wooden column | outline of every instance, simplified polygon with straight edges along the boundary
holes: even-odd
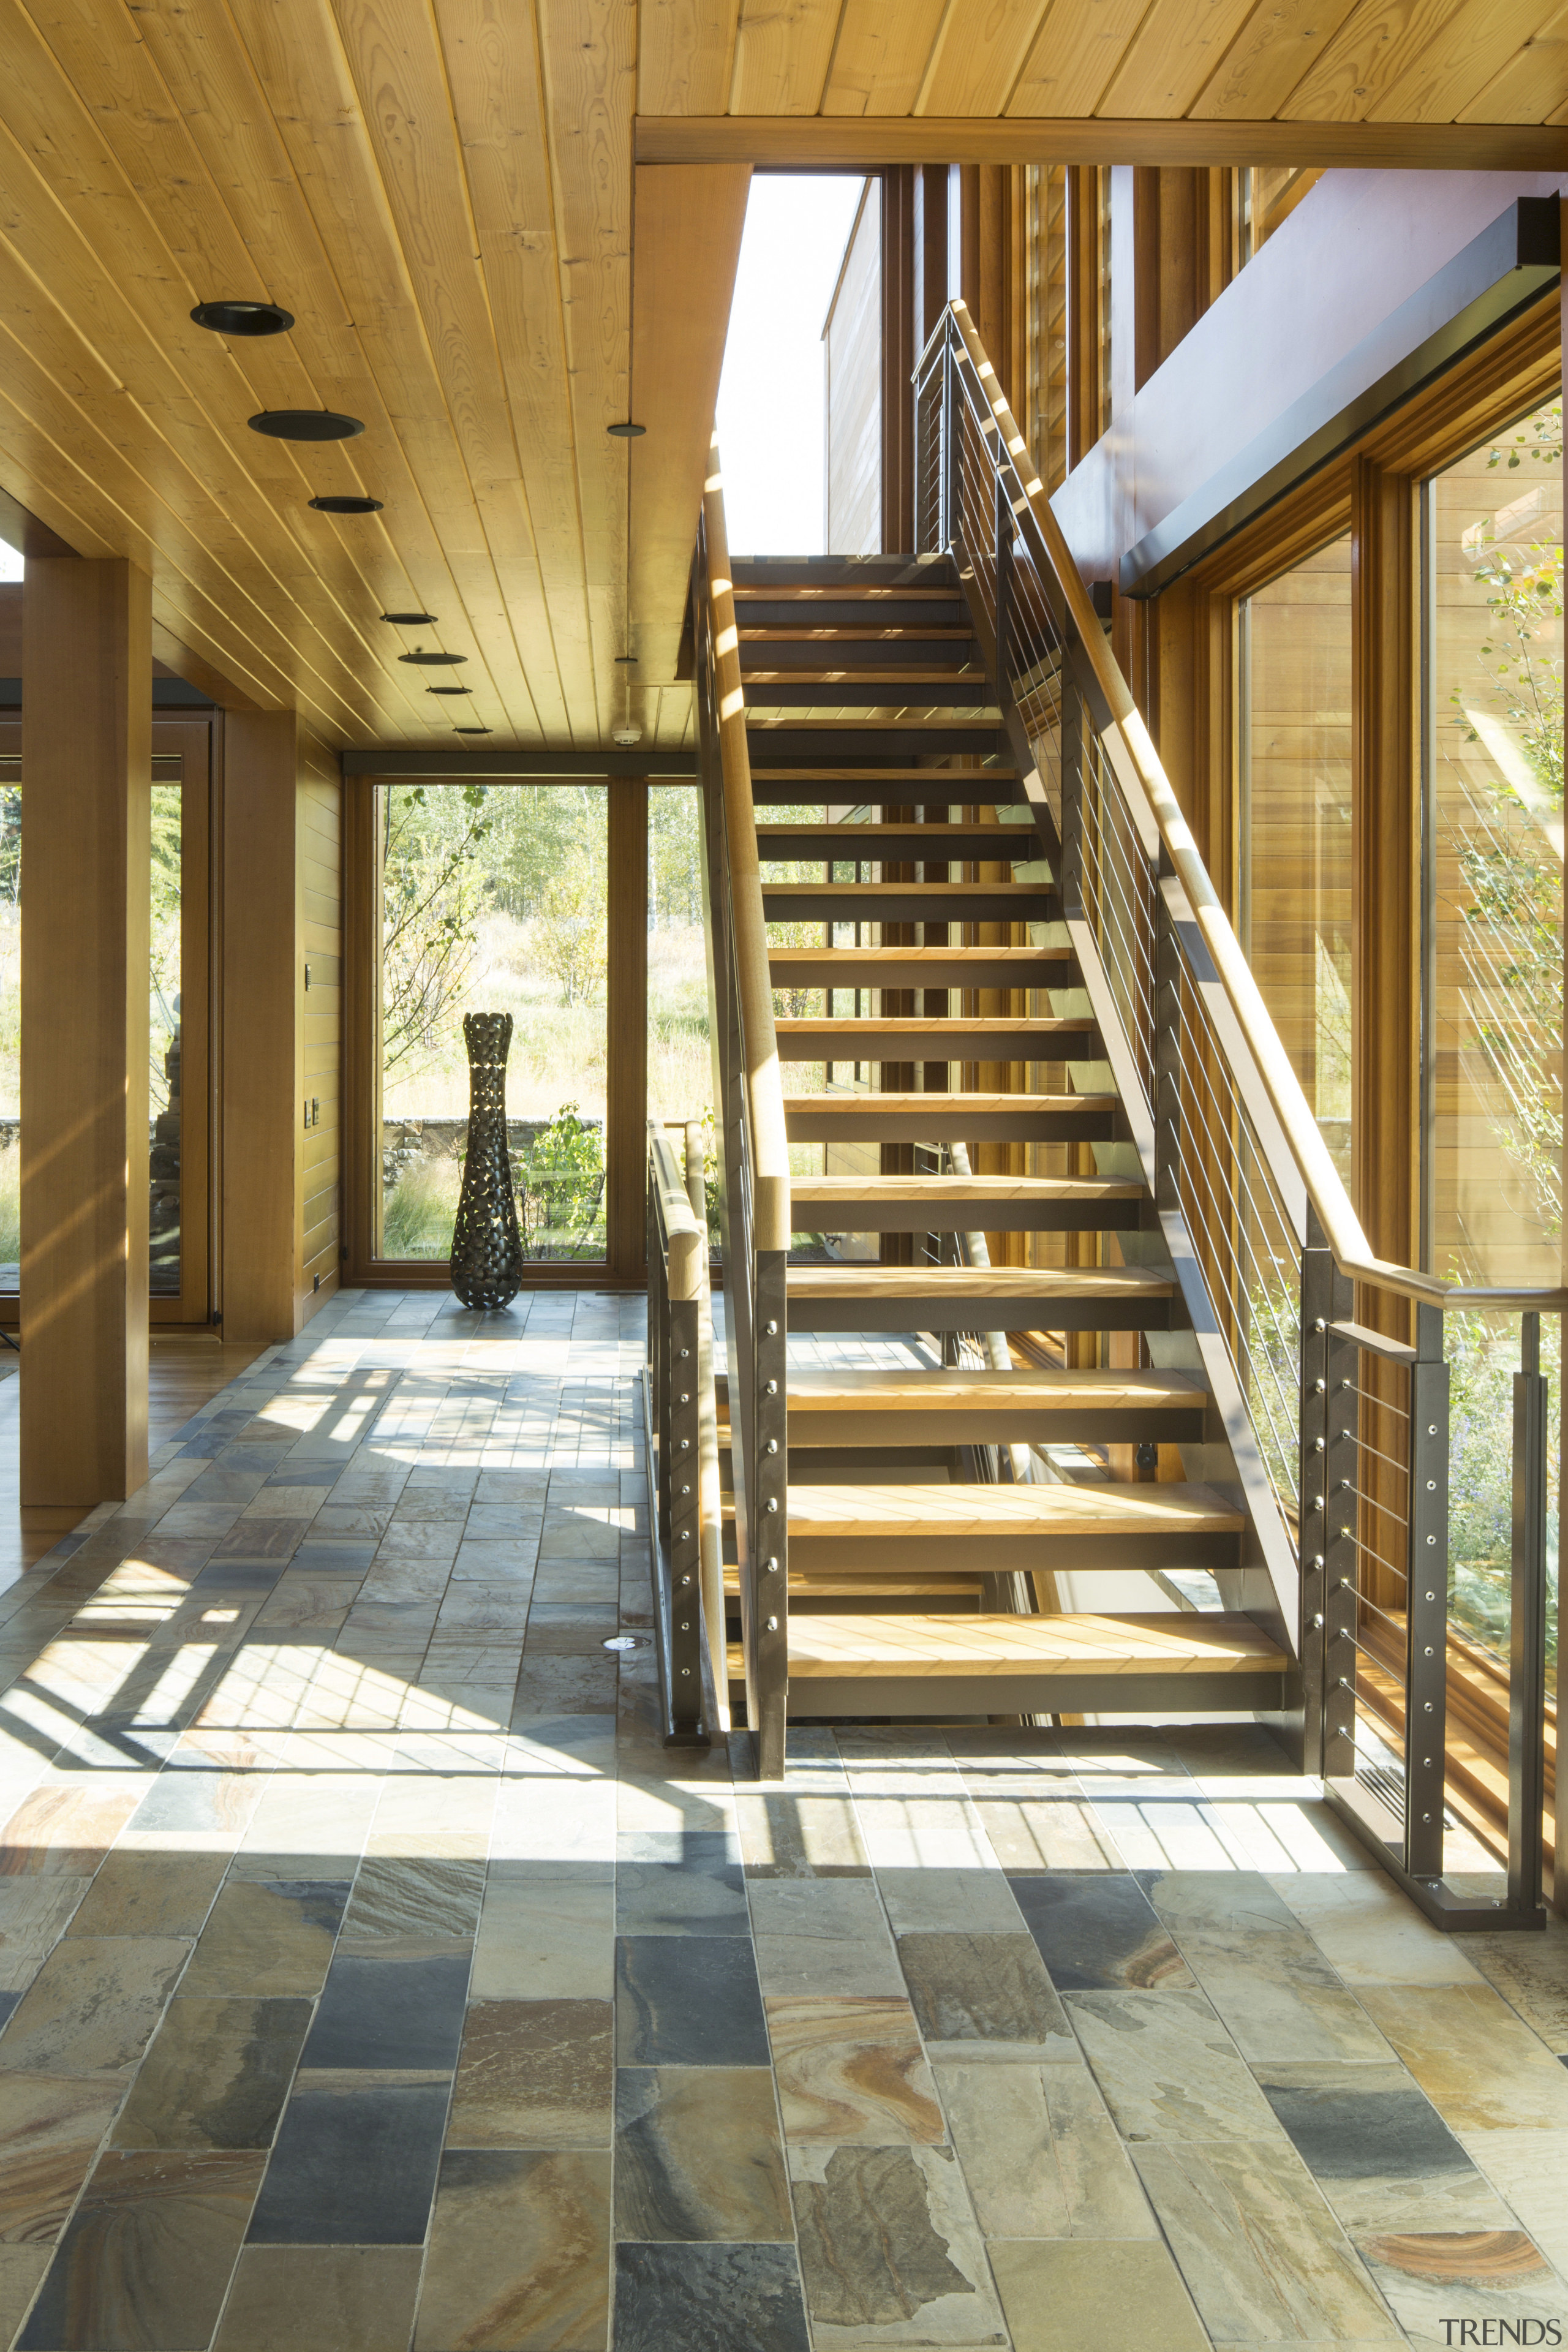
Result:
[[[914,407],[912,373],[922,337],[917,339],[914,227],[916,170],[899,165],[882,173],[881,238],[882,487],[882,547],[885,551],[913,551],[915,541]]]
[[[223,1270],[221,1298],[225,1339],[275,1341],[292,1337],[299,1326],[302,1286],[297,1255],[306,1129],[298,861],[300,765],[297,721],[293,713],[229,713],[226,715],[224,752]]]
[[[607,1003],[608,1011],[605,1141],[606,1181],[606,1251],[610,1273],[616,1280],[637,1286],[646,1279],[645,1165],[647,1150],[647,784],[640,780],[615,779],[608,782]],[[689,1106],[659,1106],[660,1113],[684,1114]]]
[[[922,166],[914,170],[912,198],[912,259],[915,311],[914,329],[917,352],[924,347],[949,297],[948,274],[948,166]]]
[[[132,1494],[147,1479],[149,923],[152,660],[150,580],[128,562],[54,557],[27,561],[24,634],[24,859],[26,902],[21,969],[21,1303],[20,1490],[23,1506],[87,1507]]]

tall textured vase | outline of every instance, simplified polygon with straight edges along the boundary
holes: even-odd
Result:
[[[463,1020],[464,1035],[470,1066],[470,1109],[465,1165],[451,1251],[451,1286],[461,1301],[473,1309],[498,1309],[509,1304],[521,1286],[523,1256],[508,1151],[505,1105],[505,1073],[513,1024],[510,1013],[469,1013]]]

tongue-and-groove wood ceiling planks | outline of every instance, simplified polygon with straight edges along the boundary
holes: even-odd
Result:
[[[1568,118],[1568,9],[1530,0],[0,0],[0,488],[79,553],[128,555],[151,571],[163,658],[260,707],[292,707],[334,744],[439,741],[459,722],[489,727],[495,744],[597,745],[622,714],[626,646],[640,656],[631,711],[651,741],[679,741],[690,723],[689,690],[670,681],[746,186],[746,162],[634,164],[637,131],[709,117],[1012,122],[1033,116],[1204,121],[1534,122]],[[274,299],[297,316],[288,336],[227,343],[190,322],[192,304],[221,295]],[[274,406],[337,407],[364,420],[363,437],[302,448],[248,432],[249,415]],[[417,646],[460,654],[470,697],[432,698],[428,674],[396,658]],[[310,509],[313,493],[374,495],[381,513],[339,520]],[[395,630],[377,616],[402,608],[435,613],[434,630]],[[644,409],[648,436],[628,446],[605,430]]]

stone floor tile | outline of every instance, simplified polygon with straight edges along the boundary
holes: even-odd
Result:
[[[764,1995],[842,1994],[900,1997],[905,1990],[903,1976],[874,1881],[858,1877],[752,1879],[749,1895],[759,1977]]]
[[[766,2011],[784,2131],[791,2141],[847,2144],[935,2143],[946,2137],[933,2082],[908,2000],[873,1998],[805,1996],[769,1999]]]
[[[363,1958],[338,1950],[331,1965],[300,2063],[308,2069],[398,2069],[449,2072],[455,2063],[462,2028],[469,1968],[468,1948],[414,1958]]]
[[[362,1865],[340,1933],[337,1949],[341,1958],[409,1959],[455,1953],[467,1958],[477,1928],[484,1895],[485,1864],[459,1859],[372,1856]]]
[[[869,1867],[851,1799],[845,1793],[784,1790],[739,1793],[735,1811],[748,1876],[784,1879],[842,1875],[868,1876]]]
[[[49,1951],[68,1928],[93,1882],[88,1874],[61,1874],[40,1877],[0,1878],[0,1989],[20,1995],[31,1982]]]
[[[121,2148],[265,2149],[270,2146],[311,2017],[307,1999],[176,1998],[171,2002],[114,2127],[110,2144]]]
[[[604,2352],[608,2340],[610,2159],[607,2154],[466,2150],[449,2151],[443,2159],[415,2338],[416,2352]]]
[[[439,2158],[448,2096],[447,2082],[387,2083],[338,2075],[324,2084],[298,2084],[289,2103],[250,2224],[250,2242],[269,2244],[420,2244],[425,2237]]]
[[[1524,2231],[1503,2229],[1479,2231],[1382,2233],[1358,2238],[1358,2250],[1372,2277],[1397,2317],[1408,2342],[1424,2352],[1465,2342],[1462,2323],[1470,2322],[1472,2344],[1552,2343],[1553,2331],[1568,2336],[1568,2290]]]
[[[1010,2239],[1085,2237],[1120,2240],[1157,2235],[1153,2219],[1130,2158],[1089,2072],[1080,2063],[1002,2063],[948,2056],[934,2061],[935,2078],[979,2223],[985,2236]]]
[[[105,2074],[135,2067],[154,2032],[167,1999],[191,1951],[190,1943],[170,1938],[82,1938],[58,1943],[0,2037],[0,2070],[79,2075]]]
[[[146,1785],[119,1786],[107,1778],[101,1780],[50,1779],[34,1790],[15,1811],[0,1833],[0,1878],[91,1875],[142,1800]]]
[[[614,2008],[608,2000],[476,2000],[468,2007],[447,2135],[448,2147],[607,2148],[612,2139],[614,2091]]]
[[[1137,1879],[1128,1874],[1061,1872],[1047,1877],[1019,1877],[1012,1890],[1029,1930],[1058,1990],[1194,1990],[1194,1979]]]
[[[1342,1981],[1351,1986],[1475,1984],[1480,1975],[1462,1948],[1463,1939],[1444,1933],[1429,1924],[1382,1872],[1337,1872],[1321,1874],[1270,1874],[1270,1885],[1306,1927]]]
[[[1126,1866],[1113,1840],[1099,1822],[1092,1805],[1078,1795],[1020,1797],[975,1792],[975,1813],[1003,1869],[1013,1874],[1054,1871],[1124,1873]]]
[[[1555,2053],[1568,2053],[1568,1921],[1549,1912],[1544,1935],[1510,1933],[1493,1936],[1464,1936],[1454,1938],[1466,1957]]]
[[[1510,2218],[1497,2193],[1403,2066],[1337,2063],[1259,2065],[1255,2071],[1271,2107],[1344,2228],[1351,2233],[1444,2226],[1456,2230],[1508,2227]]]
[[[1009,1935],[1020,1931],[1021,1916],[1012,1886],[999,1868],[879,1867],[874,1876],[894,1933],[955,1931]]]
[[[1490,2186],[1495,2189],[1545,2255],[1568,2280],[1568,2199],[1563,2185],[1568,2179],[1568,2128],[1463,2131],[1463,2145]]]
[[[1376,2064],[1392,2057],[1388,2046],[1354,1995],[1344,1987],[1320,1948],[1266,1879],[1253,1873],[1171,1872],[1147,1881],[1149,1900],[1176,1941],[1188,1967],[1248,2061],[1256,2063],[1338,2060]]]
[[[0,2244],[52,2244],[63,2225],[112,2121],[124,2087],[119,2080],[17,2073],[0,2074]]]
[[[595,1658],[548,1656],[536,1664],[526,1653],[516,1687],[511,1719],[515,1725],[539,1716],[578,1714],[615,1714],[616,1669],[613,1654],[605,1654]]]
[[[753,1958],[746,1937],[651,1937],[617,1938],[616,2054],[618,2063],[638,2065],[753,2065],[768,2063],[768,2039]]]
[[[731,1860],[728,1842],[721,1835],[711,1841],[709,1851],[692,1851],[694,1841],[687,1840],[680,1858],[668,1861],[618,1858],[616,1877],[616,1931],[625,1936],[749,1936],[749,1914],[739,1859]]]
[[[266,2159],[258,2154],[112,2151],[101,2158],[51,2263],[37,2302],[17,2341],[19,2352],[120,2352],[126,2347],[157,2347],[157,2352],[204,2352],[212,2336]]]
[[[616,2089],[615,2228],[618,2239],[700,2242],[789,2242],[794,2236],[773,2078],[766,2068],[620,2068]]]
[[[1007,2339],[984,2245],[971,2211],[962,2173],[951,2148],[914,2146],[791,2147],[791,2174],[805,2301],[816,2352],[875,2346],[1005,2346]]]
[[[1568,2127],[1568,2070],[1488,1984],[1361,1987],[1361,1997],[1372,2017],[1445,2120],[1457,2131]]]
[[[1206,2000],[1198,1993],[1122,1991],[1067,1994],[1064,2004],[1120,2131],[1128,2141],[1268,2138],[1278,2130],[1268,2104]]]
[[[670,2352],[671,2347],[723,2347],[723,2352],[810,2352],[796,2254],[793,2246],[683,2243],[623,2243],[616,2249],[616,2352]]]
[[[1162,2242],[1008,2242],[993,2240],[988,2252],[1015,2352],[1058,2352],[1063,2346],[1093,2347],[1093,2352],[1208,2352],[1209,2339],[1169,2252]]]
[[[48,2246],[0,2244],[0,2343],[10,2345],[52,2257]]]
[[[247,2247],[241,2252],[213,2352],[406,2352],[419,2282],[422,2252],[416,2247]]]
[[[612,1864],[566,1862],[556,1864],[492,1863],[480,1917],[469,1995],[474,2000],[611,2000],[615,1990],[615,1895]]]
[[[1282,2142],[1237,2139],[1132,2147],[1132,2159],[1195,2303],[1212,2336],[1237,2339],[1319,2336],[1355,2342],[1386,2339],[1389,2315],[1352,2248],[1293,2150]]]
[[[182,1987],[183,1994],[316,1995],[324,1982],[336,1935],[350,1895],[350,1880],[304,1879],[248,1880],[231,1877],[221,1890],[199,1937]]]
[[[927,2043],[990,2044],[1012,2053],[1022,2044],[1037,2047],[1042,2054],[1077,2053],[1071,2028],[1029,1935],[975,1935],[949,1931],[900,1935],[897,1948],[919,2027]]]

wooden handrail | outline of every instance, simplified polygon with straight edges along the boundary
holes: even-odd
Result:
[[[681,1169],[668,1139],[658,1123],[650,1119],[647,1126],[649,1158],[657,1189],[667,1251],[668,1295],[672,1301],[688,1301],[700,1297],[707,1242],[706,1224],[700,1225],[692,1211]]]
[[[717,434],[713,434],[703,499],[704,531],[730,876],[734,946],[752,1139],[753,1244],[757,1252],[788,1252],[791,1235],[790,1170],[761,881],[739,650]]]
[[[954,298],[948,309],[988,408],[1011,459],[1095,680],[1111,718],[1110,740],[1104,743],[1132,819],[1150,818],[1187,896],[1196,924],[1336,1264],[1345,1276],[1428,1305],[1553,1311],[1568,1307],[1568,1290],[1462,1286],[1376,1256],[1342,1181],[1129,688],[1113,656],[1037,469],[963,301]],[[1142,798],[1142,811],[1128,791],[1131,777]]]

